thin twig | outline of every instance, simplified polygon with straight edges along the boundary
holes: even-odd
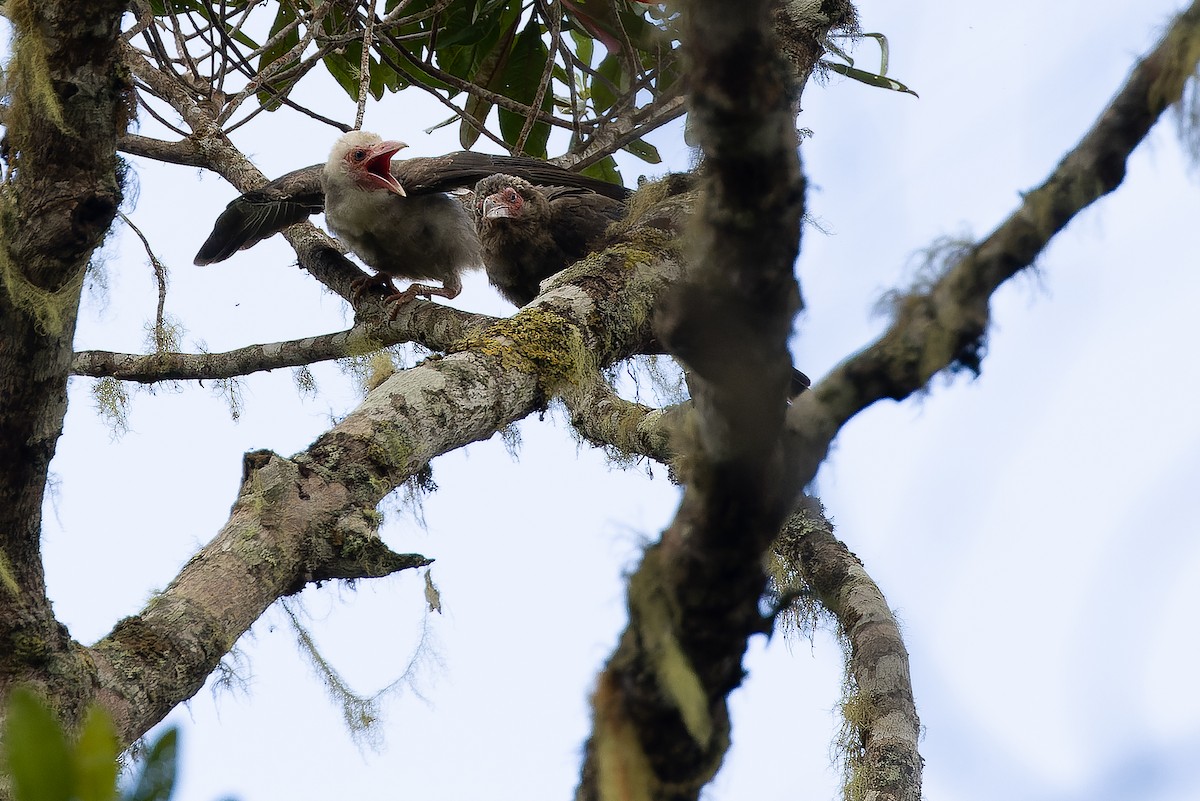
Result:
[[[359,95],[354,126],[356,130],[361,129],[363,120],[370,81],[370,51],[373,41],[375,18],[376,0],[369,0],[369,8],[363,33],[361,50]]]
[[[552,82],[553,68],[556,62],[556,53],[560,39],[561,27],[561,14],[556,12],[552,5],[554,0],[550,0],[545,5],[546,21],[551,33],[551,43],[548,49],[548,57],[535,94],[532,105],[532,109],[541,109],[546,93],[549,89]],[[514,150],[518,153],[524,153],[526,142],[534,124],[533,116],[529,115],[525,120],[515,144]]]
[[[155,353],[162,353],[168,348],[171,339],[166,332],[165,315],[165,306],[168,282],[167,267],[154,253],[147,238],[139,228],[122,212],[118,211],[119,217],[136,235],[141,241],[153,269],[156,282],[158,295],[154,331]]]

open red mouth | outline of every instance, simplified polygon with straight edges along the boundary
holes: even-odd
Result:
[[[390,166],[393,155],[408,145],[398,141],[383,141],[371,148],[372,152],[365,165],[365,169],[369,177],[382,188],[402,196],[406,196],[406,192],[403,187],[392,174]]]

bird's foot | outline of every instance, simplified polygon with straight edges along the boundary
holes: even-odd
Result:
[[[402,292],[398,291],[384,299],[386,304],[391,304],[391,309],[389,313],[389,319],[394,321],[402,308],[418,297],[428,299],[435,295],[451,299],[457,296],[460,290],[456,288],[440,287],[435,287],[424,284],[414,283]]]
[[[390,277],[384,274],[378,274],[374,276],[361,276],[352,280],[350,288],[350,297],[352,302],[356,302],[361,299],[364,293],[369,289],[376,286],[390,291],[389,299],[400,292]]]

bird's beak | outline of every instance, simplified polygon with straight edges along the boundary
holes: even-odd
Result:
[[[407,193],[391,171],[391,159],[394,154],[407,146],[404,142],[391,140],[381,142],[371,147],[371,154],[367,160],[365,168],[367,172],[381,187],[400,196],[405,197]]]
[[[483,219],[507,218],[511,217],[510,208],[498,199],[496,195],[492,195],[485,198],[483,202]]]

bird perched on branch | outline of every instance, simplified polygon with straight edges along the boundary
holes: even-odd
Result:
[[[518,176],[498,174],[484,179],[475,186],[473,212],[483,252],[483,261],[490,281],[510,302],[519,307],[530,303],[538,294],[541,281],[603,246],[606,227],[623,216],[626,205],[620,200],[577,186],[536,186]]]
[[[366,132],[353,130],[337,140],[325,165],[315,165],[291,172],[231,202],[217,220],[212,232],[195,257],[197,266],[218,262],[323,209],[330,228],[365,263],[380,273],[379,281],[394,290],[390,298],[399,305],[419,296],[456,297],[461,288],[461,272],[480,264],[480,245],[469,214],[447,191],[468,186],[496,172],[511,172],[538,182],[574,186],[620,199],[628,195],[626,188],[583,176],[537,159],[463,152],[437,157],[392,161],[392,156],[406,145]],[[441,288],[417,283],[400,293],[391,282],[391,277],[441,281]],[[358,292],[370,282],[362,281]]]

